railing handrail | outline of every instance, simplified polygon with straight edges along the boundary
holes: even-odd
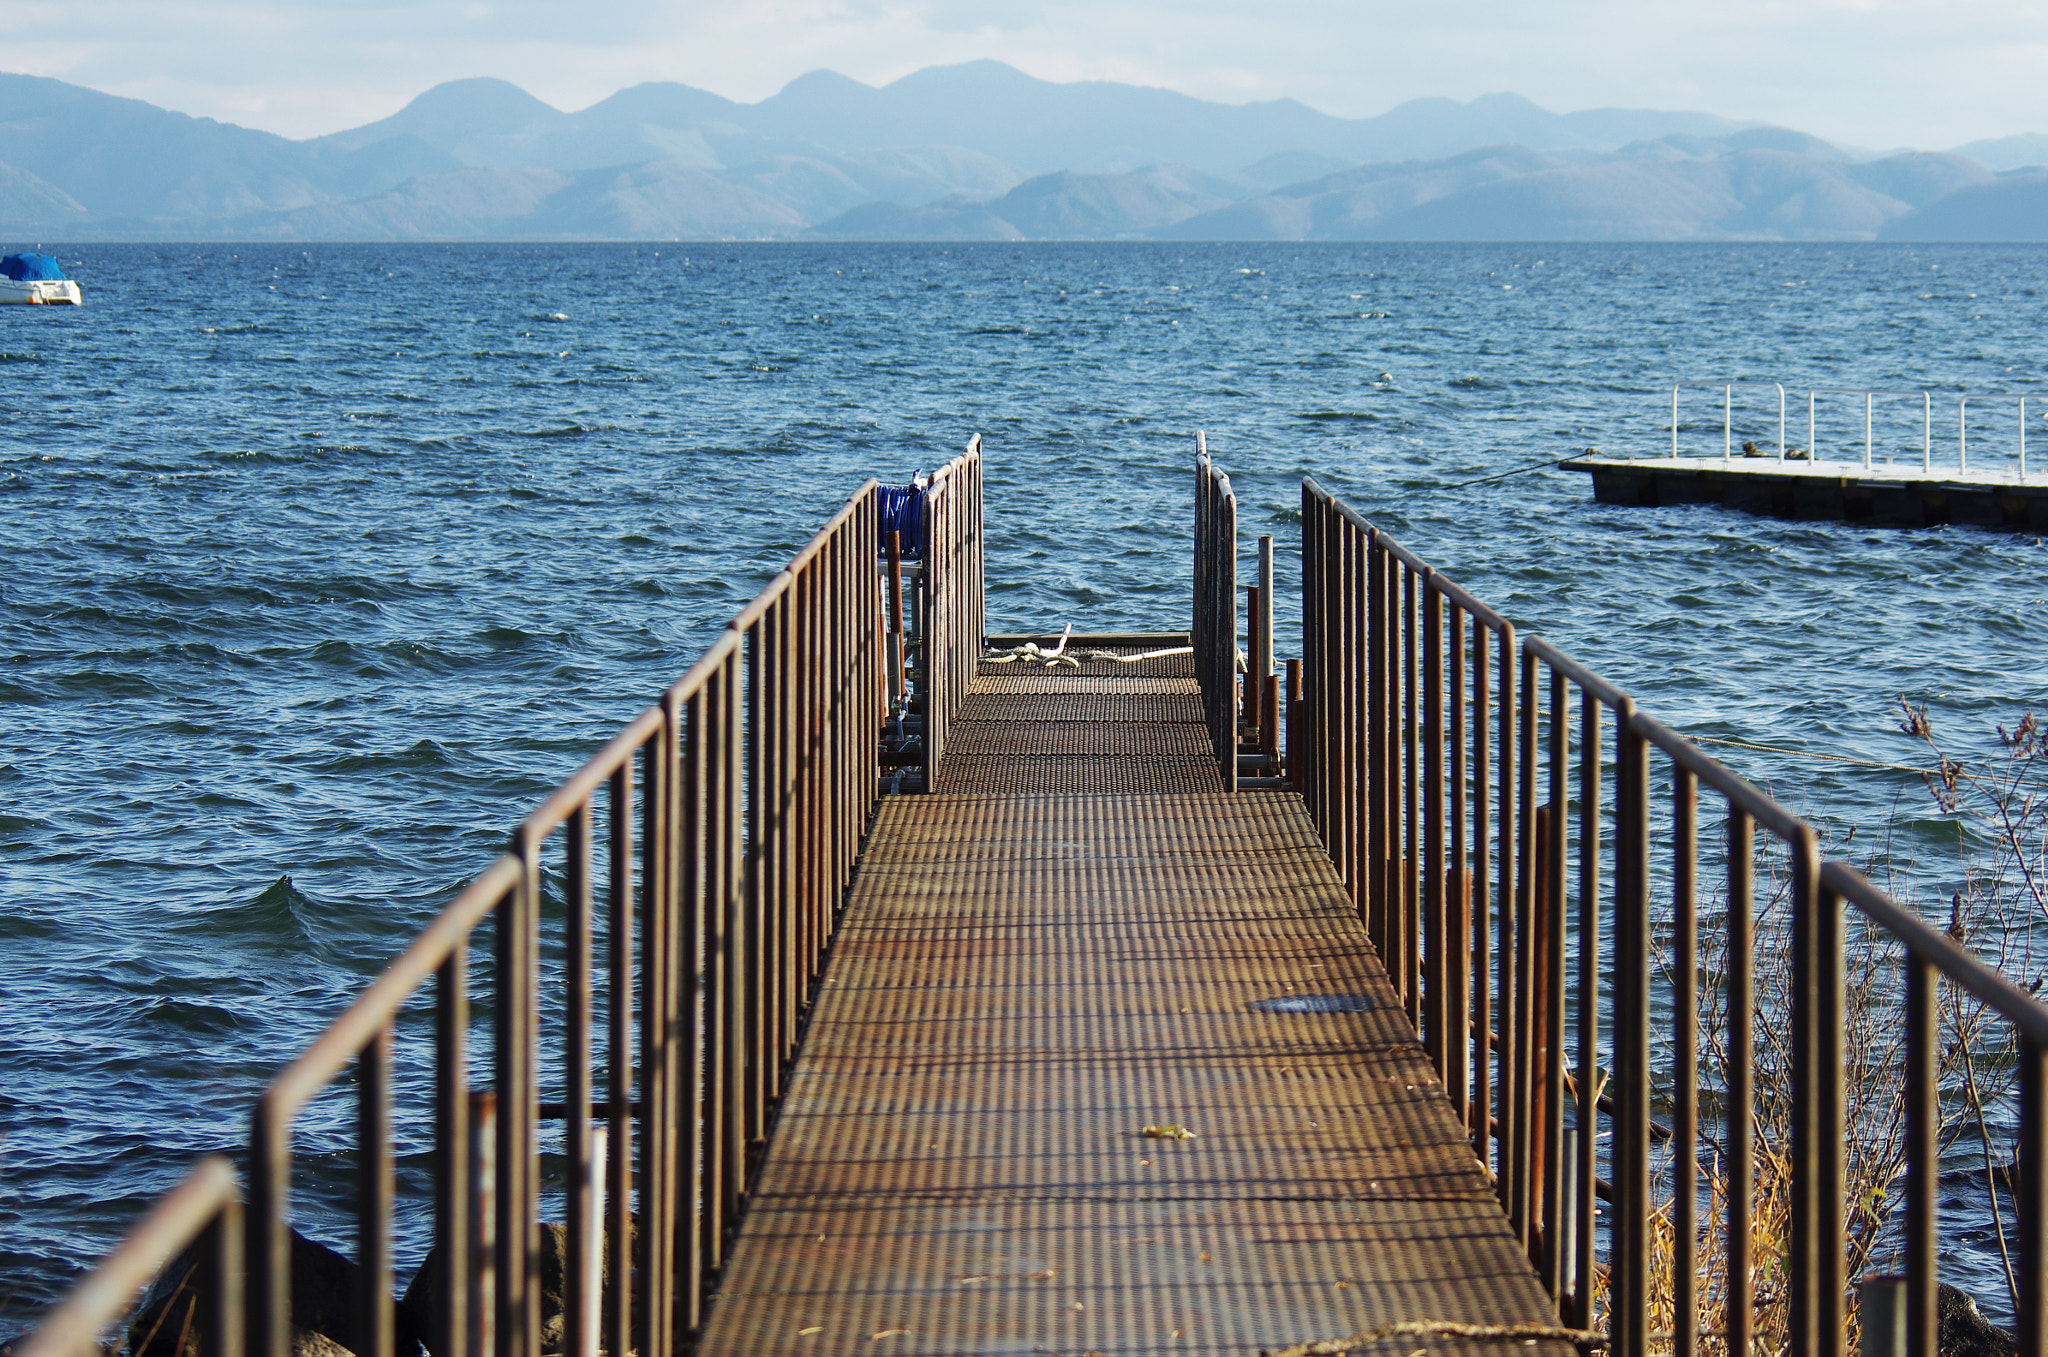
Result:
[[[259,1099],[259,1107],[280,1124],[292,1118],[401,1012],[405,1004],[519,882],[522,859],[510,852],[502,854],[465,886],[378,976],[343,1009],[311,1044],[274,1076]]]
[[[2018,406],[2017,463],[2020,478],[2027,476],[2026,409],[2028,400],[2042,400],[2045,393],[2032,391],[1941,391],[1930,388],[1899,390],[1812,387],[1807,389],[1808,431],[1805,459],[1818,462],[1817,431],[1817,407],[1821,396],[1863,397],[1865,404],[1865,435],[1862,462],[1865,467],[1873,466],[1873,428],[1875,403],[1881,399],[1917,399],[1922,403],[1923,425],[1922,468],[1933,470],[1933,414],[1935,397],[1957,401],[1957,470],[1967,470],[1968,440],[1968,406],[1973,402],[1996,405],[2014,401]],[[1670,460],[1681,460],[1679,402],[1682,390],[1712,390],[1724,393],[1724,449],[1720,460],[1732,460],[1732,395],[1736,390],[1755,389],[1777,390],[1779,397],[1779,460],[1787,459],[1785,391],[1783,383],[1755,381],[1674,381],[1671,386]]]
[[[1504,1211],[1567,1325],[1591,1326],[1596,1233],[1606,1240],[1610,1352],[1635,1357],[1654,1350],[1647,1319],[1654,1269],[1670,1266],[1675,1351],[1693,1352],[1708,1299],[1696,1290],[1702,1209],[1727,1217],[1709,1237],[1720,1252],[1725,1351],[1748,1351],[1764,1294],[1752,1289],[1752,1198],[1765,1166],[1753,1146],[1759,1072],[1755,845],[1759,831],[1783,846],[1789,907],[1779,958],[1789,1142],[1771,1148],[1791,1229],[1775,1293],[1792,1357],[1839,1357],[1848,1322],[1844,966],[1851,912],[1901,948],[1906,1032],[1902,1079],[1906,1320],[1913,1357],[1936,1357],[1936,1227],[1940,1189],[1937,985],[1950,984],[2009,1025],[2018,1053],[2017,1211],[2020,1351],[2038,1355],[2048,1343],[2048,1006],[1844,863],[1823,860],[1817,829],[1637,706],[1628,693],[1543,638],[1515,628],[1308,478],[1302,482],[1304,699],[1299,779],[1309,812],[1401,1000],[1496,1183]],[[1726,918],[1713,923],[1729,952],[1719,997],[1700,1002],[1699,820],[1703,790],[1726,806]],[[1675,1151],[1652,1175],[1651,1106],[1665,1107],[1676,1145],[1702,1138],[1700,1027],[1721,1031],[1717,1170],[1748,1188],[1702,1194],[1697,1155]],[[1671,1035],[1663,1067],[1651,1061],[1652,881],[1666,872]],[[1652,751],[1668,771],[1668,806],[1654,808]],[[1595,1219],[1595,1190],[1612,1203]]]
[[[718,1040],[742,1042],[719,1087],[735,1134],[766,1136],[766,1105],[794,1047],[805,974],[815,974],[867,816],[880,787],[877,763],[885,696],[875,480],[866,481],[728,623],[689,668],[515,825],[508,850],[479,872],[267,1086],[252,1106],[247,1305],[251,1351],[273,1357],[286,1338],[291,1143],[298,1114],[357,1061],[359,1322],[366,1325],[359,1357],[391,1357],[391,1253],[390,1042],[403,1009],[433,980],[437,988],[435,1221],[439,1243],[462,1242],[470,1181],[465,1159],[470,1114],[462,1110],[470,1010],[462,961],[486,919],[497,913],[498,1034],[494,1047],[498,1159],[501,1264],[538,1246],[515,1227],[540,1200],[533,1168],[505,1166],[537,1154],[536,974],[541,848],[564,828],[570,901],[569,1012],[591,1018],[594,803],[610,787],[612,822],[606,905],[612,910],[610,1094],[612,1192],[577,1176],[593,1154],[591,1039],[563,1053],[569,1084],[571,1250],[610,1249],[617,1294],[628,1286],[620,1224],[633,1184],[627,1127],[651,1116],[650,1136],[699,1134],[674,1110],[673,1076],[656,1064],[678,1025],[658,1007],[677,1004],[683,987],[731,1009]],[[674,1284],[685,1326],[699,1315],[703,1285],[758,1159],[736,1141],[690,1142],[724,1167],[678,1199],[674,1167],[641,1165],[640,1211],[705,1214],[705,1252],[679,1241],[633,1287]],[[72,1293],[101,1326],[132,1298],[134,1280],[162,1266],[165,1231],[207,1212],[241,1230],[225,1160],[207,1162]],[[950,557],[928,553],[926,581],[949,570],[948,626],[981,627],[980,437],[925,483],[954,538]],[[516,1357],[530,1332],[538,1296],[513,1277],[499,1281],[497,1351]],[[702,931],[757,927],[769,930],[702,976],[678,978],[674,945],[725,946]],[[70,1308],[60,1307],[40,1333],[43,1357],[73,1357]],[[635,931],[685,928],[676,910],[691,891],[698,941],[639,938],[654,953],[636,954]],[[206,1340],[209,1357],[240,1357],[241,1303]],[[586,1281],[565,1287],[565,1304],[587,1311],[570,1340],[582,1357],[595,1330]],[[607,1202],[600,1243],[590,1236],[577,1202]],[[670,1357],[672,1337],[649,1329],[643,1357]],[[241,1248],[221,1285],[242,1292]],[[463,1332],[461,1306],[449,1306],[443,1338]],[[657,1311],[634,1303],[634,1325],[654,1324]],[[600,1349],[632,1341],[622,1328],[597,1341]],[[949,649],[978,660],[978,637]],[[705,1134],[727,1137],[724,1110]],[[635,761],[646,761],[646,786],[636,791]],[[442,1258],[451,1283],[460,1246]],[[626,1324],[615,1304],[604,1323]]]
[[[240,1186],[232,1163],[225,1156],[211,1155],[198,1160],[176,1186],[161,1196],[111,1253],[99,1262],[20,1344],[17,1357],[72,1357],[99,1350],[99,1338],[107,1326],[124,1317],[141,1289],[223,1215],[232,1222],[226,1250],[238,1253]],[[218,1357],[223,1347],[238,1348],[233,1342],[212,1349]]]

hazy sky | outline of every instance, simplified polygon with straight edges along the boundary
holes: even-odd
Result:
[[[878,85],[925,66],[993,56],[1047,80],[1108,79],[1166,87],[1228,102],[1291,96],[1332,114],[1370,116],[1412,97],[1515,91],[1557,111],[1602,106],[1685,108],[1777,122],[1857,145],[1941,148],[1982,137],[2048,129],[2048,0],[1261,0],[579,0],[0,0],[0,69],[46,75],[300,138],[387,116],[434,82],[477,74],[505,77],[560,108],[579,109],[631,83],[673,79],[749,102],[820,66]]]

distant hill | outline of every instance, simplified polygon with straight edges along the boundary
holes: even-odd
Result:
[[[1989,181],[1973,184],[1936,200],[1888,225],[1883,234],[1885,239],[1913,241],[2048,242],[2048,168],[2012,172]]]
[[[1555,114],[1515,95],[1413,100],[1372,119],[1333,118],[1289,99],[1236,105],[1110,82],[1047,83],[994,61],[922,70],[879,88],[820,70],[751,105],[671,82],[636,85],[578,112],[562,112],[501,79],[462,79],[431,88],[388,119],[299,142],[37,77],[0,74],[0,237],[24,241],[107,238],[316,240],[781,238],[920,239],[2036,239],[2048,233],[2038,177],[1996,171],[2048,163],[2048,137],[2014,137],[1972,145],[1982,156],[1912,152],[1869,159],[1800,132],[1695,113],[1610,109]]]

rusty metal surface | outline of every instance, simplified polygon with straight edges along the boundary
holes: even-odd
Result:
[[[1110,723],[1097,721],[1061,721],[1037,720],[1022,722],[979,720],[956,722],[948,745],[953,755],[963,757],[985,755],[1043,756],[1133,756],[1202,758],[1206,750],[1206,728],[1199,723],[1181,722]],[[941,781],[947,771],[942,762]]]
[[[969,693],[955,718],[960,721],[1002,721],[1007,722],[1058,721],[1185,722],[1199,725],[1204,721],[1199,693],[1188,683],[1185,691],[1136,692],[1064,691],[1051,684],[1043,694],[997,693],[978,687]]]
[[[1195,759],[1214,790],[1085,794],[1071,780],[1085,765],[1144,770],[1159,758],[962,756],[974,734],[957,732],[934,795],[885,802],[869,842],[772,1146],[699,1349],[707,1353],[1254,1353],[1396,1320],[1537,1321],[1553,1313],[1296,796],[1221,792],[1213,757]],[[1044,791],[946,795],[945,781],[995,778],[1051,781]],[[1144,1127],[1171,1122],[1194,1131],[1190,1140],[1147,1139]],[[1014,699],[1023,707],[1048,701],[1035,686]],[[1068,672],[1068,692],[1104,682]],[[1128,728],[1100,739],[1141,742]]]
[[[995,673],[984,672],[975,681],[970,693],[999,694],[1033,693],[1045,694],[1198,694],[1194,679],[1187,677],[1131,675],[1119,667],[1119,672],[1084,675],[1074,670],[1049,671],[1041,669],[1019,670],[1011,666],[1000,666]]]
[[[935,792],[963,794],[1007,793],[1012,794],[1057,793],[1088,795],[1221,791],[1221,786],[1213,758],[1131,755],[1026,757],[1014,755],[949,755],[939,770]]]

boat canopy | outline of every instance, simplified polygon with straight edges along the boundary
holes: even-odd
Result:
[[[15,281],[62,281],[66,277],[55,258],[45,254],[34,252],[26,252],[0,257],[0,275]]]

